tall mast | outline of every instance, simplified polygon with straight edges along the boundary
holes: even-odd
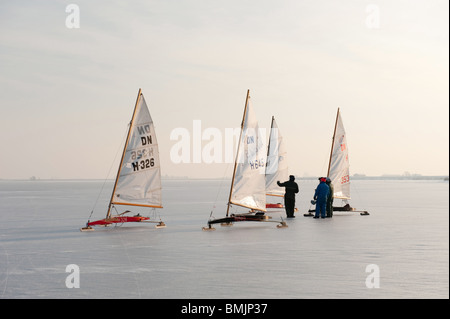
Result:
[[[332,156],[334,149],[334,145],[335,137],[337,126],[340,110],[340,108],[338,108],[336,118],[334,130],[331,146],[331,148],[329,162],[327,174],[327,177],[329,177],[330,172],[330,168]]]
[[[129,141],[131,133],[131,131],[135,118],[137,107],[140,100],[141,94],[141,88],[139,88],[139,89],[131,121],[129,125],[129,127],[126,141],[124,147],[121,159],[116,177],[114,186],[109,204],[107,213],[106,218],[109,218],[111,214],[111,209],[113,200],[117,185],[121,170],[126,151]]]
[[[231,200],[233,188],[237,166],[237,164],[239,153],[242,135],[243,128],[246,116],[248,103],[249,97],[249,90],[248,88],[245,105],[242,122],[241,123],[241,129],[239,138],[237,151],[234,166],[233,175],[230,188],[230,192],[227,207],[227,211],[226,215],[228,218],[229,214],[229,211],[231,203],[230,204]]]
[[[267,158],[270,154],[270,142],[273,128],[274,116],[272,116],[271,125],[270,129],[269,138],[267,152]]]

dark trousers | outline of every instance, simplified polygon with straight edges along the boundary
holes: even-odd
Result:
[[[333,217],[333,200],[329,200],[327,201],[326,214],[327,212],[327,217]]]
[[[295,202],[295,198],[284,197],[285,208],[287,217],[292,217],[294,216]]]
[[[326,207],[327,201],[322,199],[323,200],[318,199],[316,203],[315,218],[321,217],[325,218],[326,216]]]

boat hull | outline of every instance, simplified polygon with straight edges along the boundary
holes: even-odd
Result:
[[[265,221],[269,219],[270,219],[270,217],[264,214],[257,214],[251,215],[244,214],[240,215],[232,215],[228,217],[221,218],[208,221],[208,225],[215,224],[219,224],[217,223],[224,224],[228,224],[236,222],[245,221]]]
[[[114,217],[107,218],[100,220],[92,222],[88,222],[86,226],[104,226],[112,224],[122,223],[133,222],[140,222],[145,221],[150,219],[149,217],[137,216],[112,216]]]
[[[363,211],[357,210],[358,209],[352,207],[348,204],[345,204],[347,205],[341,207],[339,206],[335,207],[334,205],[333,208],[333,212],[359,212],[361,216],[370,215],[367,211]],[[309,208],[308,213],[304,214],[305,217],[309,217],[314,216],[314,214],[316,210],[314,209],[310,209]]]
[[[221,226],[232,226],[236,222],[250,221],[257,222],[277,222],[275,221],[270,221],[271,217],[262,213],[257,213],[255,214],[244,214],[232,215],[227,217],[209,220],[208,223],[208,227],[203,227],[202,230],[214,230],[216,229],[211,225],[215,224],[221,224]],[[278,228],[285,228],[289,226],[283,221],[281,221],[277,227]]]
[[[278,203],[267,203],[266,206],[266,208],[284,208],[284,206],[282,204]]]

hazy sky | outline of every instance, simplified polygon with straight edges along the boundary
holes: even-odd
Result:
[[[369,175],[414,173],[426,175],[449,174],[449,1],[349,0],[334,1],[268,0],[86,1],[18,1],[0,1],[0,178],[113,178],[116,171],[124,137],[130,120],[138,89],[142,89],[154,121],[161,154],[162,174],[196,177],[222,177],[231,174],[232,164],[172,163],[169,150],[178,142],[170,139],[171,132],[178,127],[192,131],[194,120],[201,120],[202,130],[211,127],[221,130],[240,126],[247,88],[251,91],[252,103],[261,127],[268,127],[273,114],[287,143],[290,171],[299,176],[320,176],[326,173],[336,112],[340,106],[347,135],[351,172]],[[75,22],[65,8],[72,3],[79,7],[79,28],[68,28],[65,21]]]

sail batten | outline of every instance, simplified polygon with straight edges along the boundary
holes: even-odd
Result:
[[[246,208],[253,209],[260,211],[261,211],[261,210],[253,205],[246,205],[241,202],[238,202],[230,201],[230,204]]]
[[[285,196],[282,194],[272,194],[266,193],[266,196],[281,197],[283,198]]]
[[[112,204],[116,205],[133,206],[143,207],[158,208],[163,208],[163,206],[153,205],[136,204],[132,203],[120,202],[112,202]]]

